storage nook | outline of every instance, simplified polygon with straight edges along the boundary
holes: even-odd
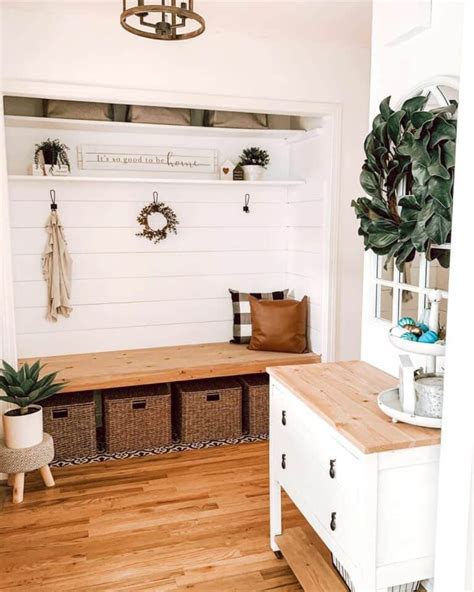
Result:
[[[21,99],[10,96],[5,120],[14,279],[16,326],[19,357],[36,357],[126,349],[228,341],[232,336],[229,328],[232,316],[228,288],[251,292],[268,292],[289,288],[296,299],[306,295],[310,298],[309,333],[312,350],[330,358],[334,342],[334,301],[328,295],[335,268],[333,224],[335,212],[338,118],[335,110],[315,104],[312,116],[278,115],[276,127],[255,129],[204,127],[200,125],[165,125],[119,121],[97,121],[21,115],[12,107]],[[54,324],[46,319],[45,284],[39,262],[46,243],[45,225],[49,211],[51,189],[55,192],[56,205],[72,260],[71,315]],[[155,197],[176,213],[178,231],[157,244],[138,235],[143,228],[136,220],[145,205],[151,203]],[[67,176],[30,175],[35,146],[48,138],[57,138],[68,147],[71,172]],[[271,160],[260,181],[220,179],[220,165],[229,160],[236,165],[243,148],[257,146],[267,151]],[[156,152],[183,154],[184,147],[204,165],[183,171],[164,166],[154,173],[136,161]],[[112,159],[120,147],[128,153],[129,162],[121,167],[105,160]],[[159,213],[150,225],[164,224]]]
[[[228,289],[261,294],[281,291],[296,299],[309,296],[307,339],[311,350],[330,357],[334,343],[333,303],[329,296],[334,263],[332,241],[338,124],[337,111],[327,106],[303,113],[261,114],[218,112],[211,108],[204,118],[195,110],[99,103],[85,103],[10,96],[4,100],[18,351],[21,358],[47,360],[48,370],[61,368],[60,378],[67,376],[72,355],[79,370],[64,393],[51,399],[46,427],[58,436],[56,458],[89,457],[96,451],[95,425],[99,426],[99,450],[104,445],[106,453],[167,447],[174,441],[191,442],[268,434],[268,378],[251,376],[252,364],[232,371],[211,370],[203,376],[186,376],[190,361],[184,355],[179,376],[153,378],[153,364],[165,362],[166,347],[208,343],[219,348],[232,338],[232,304]],[[47,288],[40,265],[48,235],[44,228],[51,205],[70,256],[70,284],[64,287],[69,297],[58,318],[49,310]],[[250,176],[234,168],[244,153],[269,162],[263,176]],[[130,363],[127,351],[145,352],[145,347],[156,353],[133,362],[147,377],[138,381],[123,372]],[[98,359],[97,380],[82,385],[87,366]],[[286,363],[284,354],[258,365],[257,373],[265,372],[267,365]],[[62,153],[61,165],[49,166],[50,150]],[[116,367],[101,366],[109,352],[116,352]],[[215,357],[208,362],[222,368],[222,359]],[[229,344],[228,354],[240,351],[237,344]],[[231,378],[246,374],[240,382]],[[214,384],[197,380],[219,380]]]

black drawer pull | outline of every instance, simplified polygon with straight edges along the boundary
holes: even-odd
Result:
[[[52,419],[67,418],[68,416],[68,409],[66,408],[62,409],[56,409],[52,410]]]
[[[329,474],[332,480],[333,479],[336,477],[336,468],[335,470],[336,459],[331,459],[330,462]]]
[[[206,398],[208,402],[209,401],[219,401],[220,399],[220,394],[218,393],[209,393]]]
[[[331,518],[330,527],[332,531],[335,531],[336,529],[336,512],[332,512],[331,514]]]
[[[284,410],[282,410],[282,414],[281,421],[282,425],[286,426],[287,421],[286,416],[286,411]]]
[[[137,401],[132,401],[132,409],[135,410],[146,409],[146,400],[135,400]]]
[[[281,465],[282,469],[286,469],[286,454],[282,454],[282,456]]]

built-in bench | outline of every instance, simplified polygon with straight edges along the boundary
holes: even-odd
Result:
[[[45,367],[44,372],[59,371],[57,380],[68,383],[62,392],[73,392],[189,380],[217,377],[234,376],[265,372],[267,367],[315,363],[322,361],[319,355],[313,353],[297,354],[257,351],[249,350],[246,346],[228,343],[212,343],[166,347],[44,357],[40,358]],[[25,362],[32,363],[38,358],[19,359],[19,365]]]

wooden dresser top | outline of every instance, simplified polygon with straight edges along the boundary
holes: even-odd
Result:
[[[440,430],[424,428],[401,423],[395,423],[378,408],[377,396],[381,391],[395,386],[398,382],[395,378],[364,362],[358,361],[267,368],[269,374],[281,383],[313,409],[317,414],[365,454],[423,446],[438,445],[441,437]]]

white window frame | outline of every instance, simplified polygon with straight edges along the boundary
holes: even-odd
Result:
[[[428,302],[427,295],[435,289],[429,287],[429,275],[431,266],[424,253],[420,253],[419,266],[419,275],[417,284],[410,284],[402,281],[402,274],[397,268],[393,260],[389,263],[393,268],[393,280],[389,280],[379,277],[381,268],[383,264],[383,256],[374,256],[373,285],[372,309],[374,320],[383,323],[389,327],[397,325],[401,315],[402,305],[402,295],[403,291],[407,291],[415,293],[419,295],[418,302],[417,319],[421,319],[424,309],[428,307]],[[390,321],[379,316],[379,290],[382,286],[391,288],[393,292],[392,309],[392,317]],[[451,246],[449,243],[441,245],[434,245],[434,248],[439,249],[450,250]],[[448,290],[440,290],[443,298],[447,300],[449,296]]]

